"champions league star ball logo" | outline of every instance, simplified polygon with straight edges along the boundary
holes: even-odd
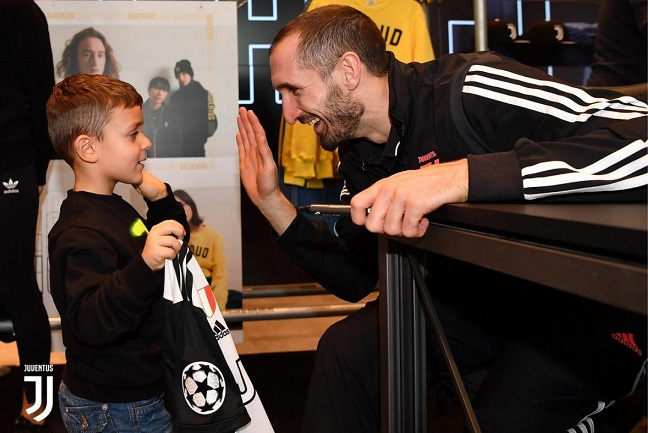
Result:
[[[203,361],[198,361],[187,365],[183,371],[182,378],[182,386],[185,399],[189,407],[195,412],[201,415],[208,415],[218,410],[225,400],[225,380],[220,370],[211,363]]]

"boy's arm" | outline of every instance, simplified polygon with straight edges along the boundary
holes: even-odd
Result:
[[[143,175],[142,180],[139,184],[133,186],[144,198],[146,200],[151,202],[156,201],[165,197],[169,194],[167,185],[163,181],[147,171],[143,171],[142,174]]]
[[[134,258],[124,266],[114,248],[106,238],[94,230],[76,228],[67,230],[62,234],[56,244],[56,249],[50,257],[52,261],[51,271],[52,289],[60,314],[68,323],[76,338],[89,344],[99,345],[108,343],[139,327],[144,316],[149,314],[152,298],[158,294],[163,281],[163,273],[152,271],[140,254],[135,254]]]
[[[143,197],[148,206],[147,221],[149,228],[165,220],[174,220],[180,223],[184,228],[185,232],[182,238],[185,242],[189,242],[190,232],[189,226],[183,206],[174,197],[171,187],[158,178],[148,172],[144,171],[142,182],[138,185],[133,185],[136,189]]]
[[[173,220],[166,220],[150,228],[141,256],[149,267],[154,271],[159,271],[164,269],[166,260],[173,260],[180,250],[182,244],[178,239],[184,239],[184,229],[181,224]]]

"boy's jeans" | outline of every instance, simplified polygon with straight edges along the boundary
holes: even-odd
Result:
[[[126,403],[105,403],[88,400],[75,395],[61,382],[59,390],[59,401],[62,418],[68,433],[173,433],[173,425],[171,417],[164,407],[164,402],[161,396],[142,401]]]

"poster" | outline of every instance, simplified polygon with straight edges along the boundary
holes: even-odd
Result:
[[[150,153],[145,164],[146,169],[172,186],[173,190],[184,190],[191,196],[204,223],[222,235],[227,267],[227,289],[235,294],[229,299],[239,299],[242,287],[241,230],[238,155],[235,139],[238,102],[237,16],[236,2],[196,2],[166,1],[125,2],[119,1],[36,1],[48,19],[57,83],[65,77],[64,49],[75,35],[90,28],[99,33],[112,51],[112,57],[107,56],[109,50],[104,50],[104,64],[111,60],[118,64],[118,78],[133,85],[146,101],[150,98],[149,84],[153,78],[160,77],[169,84],[166,104],[170,104],[181,86],[173,69],[179,64],[181,71],[190,71],[194,81],[199,82],[213,97],[213,112],[217,120],[217,128],[201,147],[201,154],[178,154],[157,158]],[[49,294],[47,243],[47,234],[57,219],[60,204],[73,184],[72,171],[63,160],[55,160],[50,164],[46,189],[42,195],[36,263],[38,279],[50,317],[59,317]],[[118,184],[115,192],[131,203],[144,217],[147,209],[140,195],[129,185]],[[59,330],[53,333],[52,352],[63,351]],[[242,341],[242,330],[233,330],[234,341]]]

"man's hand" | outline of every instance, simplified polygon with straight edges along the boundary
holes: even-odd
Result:
[[[174,259],[182,247],[179,239],[183,239],[185,235],[185,231],[182,225],[178,222],[174,220],[166,220],[152,227],[147,237],[145,245],[141,255],[147,265],[154,271],[158,271],[164,268],[166,259]]]
[[[295,217],[297,212],[295,208],[279,189],[278,170],[271,151],[268,144],[265,132],[256,115],[244,108],[240,108],[237,122],[239,131],[236,135],[239,154],[240,175],[243,186],[251,200],[265,216],[278,234],[282,234]]]
[[[168,195],[166,186],[163,181],[146,171],[142,171],[143,177],[141,183],[133,186],[142,196],[150,201],[155,201],[164,197]]]
[[[466,159],[456,161],[397,173],[379,181],[365,190],[355,195],[351,201],[351,215],[355,224],[364,225],[371,232],[408,237],[422,237],[430,222],[425,216],[444,204],[449,203],[466,202],[468,195],[468,163]]]

